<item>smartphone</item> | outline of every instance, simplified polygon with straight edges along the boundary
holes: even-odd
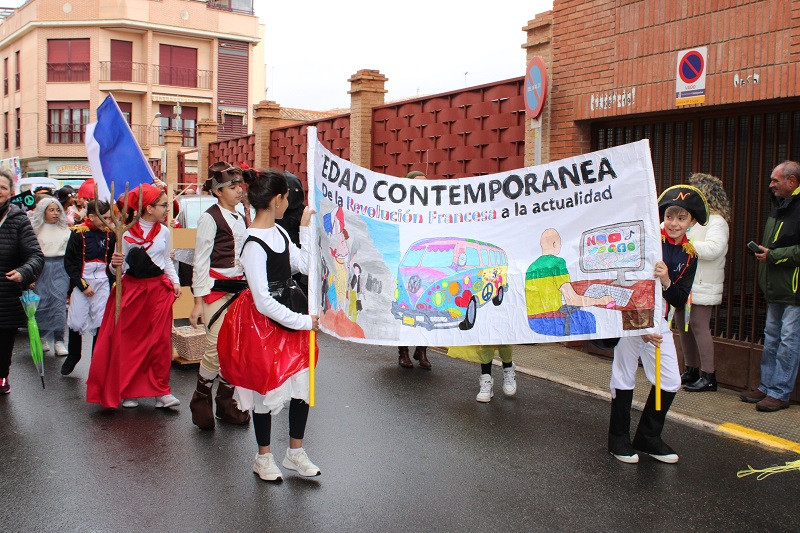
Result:
[[[747,246],[750,251],[754,253],[761,253],[761,250],[759,246],[756,242],[752,241],[751,241],[747,243]]]

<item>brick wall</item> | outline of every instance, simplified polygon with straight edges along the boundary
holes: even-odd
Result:
[[[524,167],[525,121],[525,108],[522,94],[524,86],[523,77],[378,107],[373,110],[371,169],[395,176],[404,176],[412,170],[422,171],[431,178],[454,178],[488,174]]]
[[[251,167],[255,167],[255,135],[251,134],[246,136],[210,143],[208,146],[208,158],[209,164],[219,161],[224,161],[237,166],[242,162],[246,163]]]
[[[781,0],[685,0],[681,2],[655,2],[647,0],[555,0],[553,11],[553,83],[551,95],[551,159],[558,159],[590,150],[590,131],[584,120],[657,112],[675,111],[675,75],[678,51],[701,46],[708,46],[706,70],[706,101],[702,107],[761,101],[800,95],[800,3]],[[734,85],[734,75],[747,77],[755,72],[759,75],[759,84]]]

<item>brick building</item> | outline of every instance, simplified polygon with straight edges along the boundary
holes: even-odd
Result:
[[[691,172],[708,172],[722,178],[733,210],[724,297],[711,322],[719,351],[718,370],[722,383],[739,388],[758,383],[758,367],[765,309],[755,282],[755,262],[745,251],[745,243],[760,238],[768,207],[768,182],[771,169],[783,159],[800,160],[800,2],[779,0],[740,0],[661,2],[650,0],[555,0],[553,10],[536,16],[526,27],[528,55],[542,55],[550,66],[551,82],[549,101],[544,109],[543,160],[553,160],[645,138],[649,139],[658,189],[684,181]],[[679,61],[687,50],[704,48],[705,102],[679,106],[676,97]]]
[[[192,152],[197,145],[197,122],[204,120],[214,120],[219,138],[236,137],[252,130],[252,105],[263,97],[265,85],[264,55],[261,40],[263,28],[253,14],[252,0],[210,0],[203,2],[187,0],[128,0],[124,2],[105,0],[66,3],[54,0],[30,0],[16,10],[5,11],[0,28],[0,66],[3,76],[3,91],[0,97],[0,129],[4,135],[0,158],[21,157],[23,175],[47,175],[59,179],[80,179],[90,174],[84,144],[85,125],[95,119],[95,109],[109,93],[113,93],[147,156],[160,158],[166,130],[180,127],[182,150]],[[180,123],[175,107],[180,106]],[[190,156],[185,164],[192,165]]]

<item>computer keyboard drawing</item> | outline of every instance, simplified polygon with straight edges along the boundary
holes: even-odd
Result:
[[[584,296],[594,298],[601,298],[605,296],[611,296],[618,307],[623,307],[627,305],[634,291],[633,290],[613,285],[603,284],[591,284],[584,293]]]

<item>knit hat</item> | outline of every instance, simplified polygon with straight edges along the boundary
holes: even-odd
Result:
[[[667,208],[673,206],[678,206],[688,211],[699,224],[706,225],[708,221],[708,208],[707,201],[702,192],[697,188],[693,186],[680,184],[682,185],[675,185],[665,190],[658,198],[659,214],[662,219]]]
[[[425,176],[424,172],[418,171],[411,171],[404,177],[408,179],[413,179],[419,176]]]

